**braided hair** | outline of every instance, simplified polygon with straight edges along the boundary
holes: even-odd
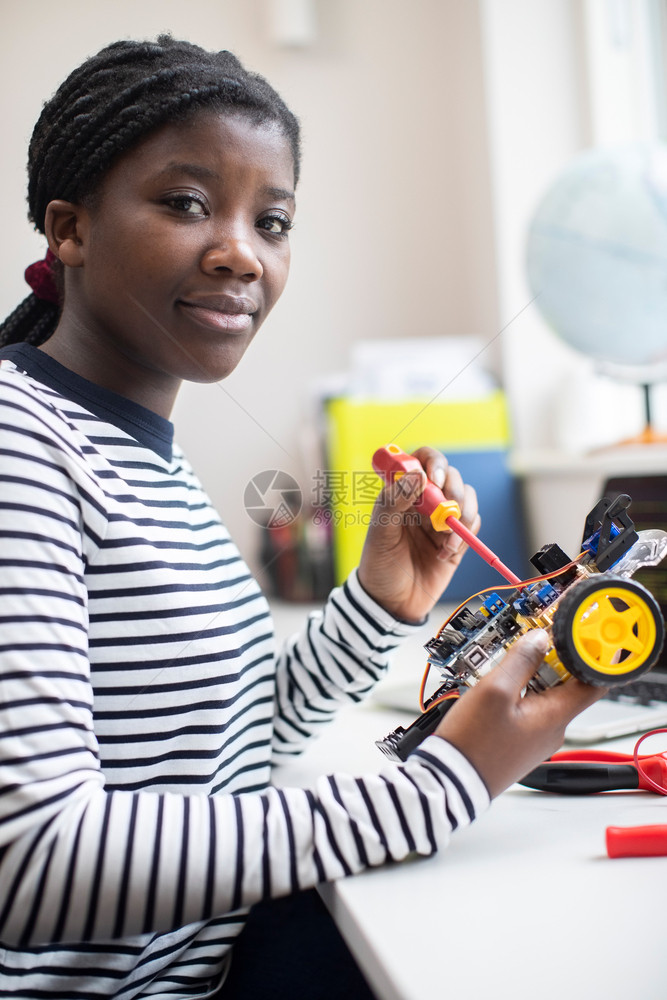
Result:
[[[28,195],[29,217],[38,231],[44,233],[46,207],[54,198],[79,203],[91,197],[114,161],[160,125],[184,120],[205,107],[242,114],[254,125],[273,123],[282,131],[292,150],[296,184],[300,161],[299,123],[276,92],[262,76],[247,71],[230,51],[209,52],[196,45],[163,34],[154,41],[120,41],[109,45],[75,69],[45,105],[33,132],[28,153]],[[49,256],[42,264],[61,295],[29,295],[0,326],[0,347],[21,341],[39,345],[52,334],[58,322],[62,301],[62,265]]]

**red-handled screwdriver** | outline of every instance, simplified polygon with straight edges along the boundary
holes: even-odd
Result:
[[[446,499],[441,489],[429,480],[419,498],[414,504],[414,509],[428,516],[436,531],[445,531],[450,530],[459,536],[493,568],[497,570],[506,580],[516,586],[521,585],[522,581],[503,563],[497,555],[482,542],[466,527],[460,521],[460,507],[456,502]],[[396,478],[410,472],[424,471],[419,460],[405,453],[396,444],[390,444],[374,452],[372,463],[374,471],[386,482],[391,482]]]

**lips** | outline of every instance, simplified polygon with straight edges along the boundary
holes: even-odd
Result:
[[[189,299],[180,299],[177,304],[196,322],[210,329],[236,333],[242,333],[249,329],[253,321],[253,316],[258,310],[257,304],[252,300],[243,296],[222,295],[206,296]]]

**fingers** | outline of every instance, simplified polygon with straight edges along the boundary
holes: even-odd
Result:
[[[445,455],[432,448],[424,446],[413,452],[413,456],[419,460],[429,480],[439,487],[443,492],[446,498],[456,501],[462,510],[466,499],[466,487],[458,469],[451,465]]]
[[[416,450],[413,454],[421,463],[429,480],[439,487],[444,490],[449,464],[446,457],[439,451],[430,447],[424,446]]]
[[[477,494],[473,487],[465,483],[458,469],[450,464],[445,456],[440,452],[432,448],[424,446],[416,450],[412,455],[421,462],[427,477],[441,489],[445,497],[456,502],[461,510],[461,521],[469,528],[477,533],[480,523],[479,518]],[[461,541],[456,535],[448,540],[454,549],[460,548]]]
[[[405,621],[421,621],[445,590],[466,548],[455,533],[435,529],[431,518],[415,505],[430,480],[442,489],[445,497],[453,499],[459,504],[462,519],[471,530],[477,531],[480,525],[475,491],[464,483],[462,477],[441,452],[424,446],[417,450],[408,466],[417,467],[398,476],[390,474],[374,505],[359,565],[359,579],[364,589],[388,611]],[[433,499],[438,503],[437,494],[429,496],[429,510]],[[403,470],[408,463],[401,462]]]
[[[604,696],[608,692],[609,688],[598,687],[583,683],[572,677],[564,683],[551,690],[550,694],[554,706],[569,723],[575,716]]]
[[[420,462],[427,478],[442,490],[446,498],[457,502],[462,511],[462,519],[469,523],[473,521],[477,510],[474,490],[465,484],[459,471],[454,466],[450,465],[445,455],[441,452],[428,446],[423,446],[413,452],[412,456]],[[413,474],[407,473],[397,481],[408,480]]]
[[[548,647],[548,636],[543,630],[535,629],[527,633],[512,646],[499,665],[483,678],[444,717],[435,733],[458,747],[477,769],[493,797],[547,758],[562,744],[566,726],[576,714],[600,697],[603,689],[593,689],[573,679],[542,692],[523,695],[528,683],[538,670]]]
[[[502,687],[517,689],[521,691],[538,670],[549,646],[549,637],[543,629],[532,629],[515,642],[508,651],[498,666],[495,674],[498,685]]]
[[[498,684],[506,689],[522,690],[538,670],[550,644],[548,634],[542,629],[533,629],[520,638],[510,649],[498,666],[496,674]],[[550,689],[549,694],[553,709],[564,718],[568,715],[572,717],[596,701],[606,692],[607,688],[597,688],[570,677],[567,682]]]
[[[405,512],[410,508],[422,493],[426,482],[426,474],[422,472],[409,472],[395,479],[384,487],[378,498],[378,507],[383,508],[391,508],[398,512]]]
[[[481,526],[481,520],[478,510],[478,503],[476,491],[468,484],[462,484],[461,499],[455,496],[451,497],[457,500],[461,511],[460,521],[475,535],[479,533]],[[467,546],[461,537],[453,531],[446,533],[440,533],[440,547],[439,559],[450,559],[457,556],[462,556]],[[460,479],[459,472],[450,466],[450,470]],[[446,490],[444,496],[448,496]]]

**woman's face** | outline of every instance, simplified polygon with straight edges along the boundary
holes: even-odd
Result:
[[[59,327],[44,349],[85,377],[168,416],[181,380],[217,382],[232,372],[286,285],[290,256],[288,234],[294,212],[294,167],[290,145],[276,125],[255,126],[242,116],[205,111],[182,123],[164,126],[118,160],[105,177],[90,204],[77,207],[77,250],[75,264],[66,268],[65,304]]]

